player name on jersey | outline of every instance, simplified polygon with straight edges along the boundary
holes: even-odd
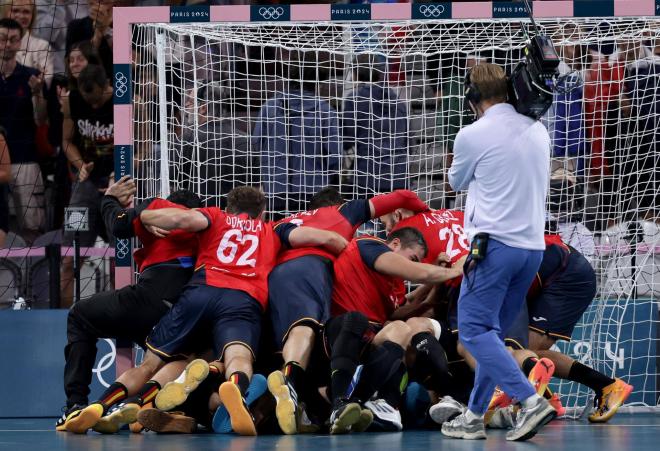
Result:
[[[258,233],[262,231],[263,224],[261,220],[250,219],[237,217],[238,216],[226,215],[226,223],[231,227],[235,229],[239,229],[243,231]]]

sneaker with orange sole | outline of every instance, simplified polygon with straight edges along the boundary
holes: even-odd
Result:
[[[549,358],[540,358],[530,372],[528,379],[534,387],[537,394],[543,396],[548,386],[550,380],[555,370],[555,365]]]
[[[498,387],[497,387],[494,392],[488,407],[488,409],[484,416],[484,424],[486,425],[490,424],[490,422],[497,409],[503,408],[507,407],[512,404],[512,398],[503,391]]]
[[[616,378],[615,382],[605,387],[600,395],[596,397],[596,409],[588,418],[589,421],[593,423],[603,423],[608,421],[615,415],[617,411],[629,396],[633,390],[633,386],[626,383],[620,379]]]
[[[138,421],[132,422],[134,423],[129,424],[129,430],[133,433],[139,434],[140,433],[144,430],[144,426],[139,422],[139,411],[138,414]],[[141,407],[140,411],[154,407],[152,402],[147,403]]]
[[[138,413],[138,422],[144,425],[145,428],[158,433],[182,433],[189,434],[194,432],[197,427],[197,423],[195,419],[184,415],[180,412],[166,412],[153,408],[143,408]]]
[[[257,432],[253,418],[243,397],[238,386],[232,382],[228,381],[220,385],[219,390],[220,399],[229,414],[233,431],[240,435],[247,436],[256,436]]]
[[[106,415],[99,419],[92,429],[96,432],[104,434],[113,434],[118,433],[121,428],[125,425],[129,425],[137,421],[137,415],[140,409],[140,405],[133,403],[120,403]]]
[[[557,417],[560,417],[565,415],[566,414],[566,410],[563,406],[559,397],[557,393],[553,393],[549,399],[548,400],[551,406],[555,409],[557,413]]]

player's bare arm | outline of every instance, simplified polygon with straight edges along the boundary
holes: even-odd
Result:
[[[340,254],[349,242],[336,232],[322,230],[309,227],[298,227],[289,233],[289,242],[291,246],[295,248],[300,247],[323,247],[335,254]]]
[[[209,227],[209,222],[206,216],[200,212],[195,210],[188,210],[173,208],[162,208],[164,209],[146,210],[140,214],[140,221],[146,226],[152,226],[166,230],[181,229],[190,232],[198,232],[204,230]]]
[[[404,257],[393,252],[386,252],[377,258],[374,265],[375,269],[379,272],[389,275],[402,278],[411,282],[435,284],[444,282],[462,274],[462,266],[455,265],[450,268],[444,268],[439,266],[415,262],[409,260]]]

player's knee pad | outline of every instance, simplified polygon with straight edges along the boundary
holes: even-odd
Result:
[[[356,395],[359,399],[367,399],[375,392],[385,385],[399,370],[402,366],[405,374],[405,366],[403,363],[404,352],[403,348],[395,343],[386,340],[383,344],[373,349],[369,354],[364,365],[360,382]],[[399,376],[397,384],[401,381]]]

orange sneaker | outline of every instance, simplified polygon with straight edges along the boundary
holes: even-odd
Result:
[[[220,399],[229,414],[233,431],[240,435],[247,436],[256,436],[257,433],[253,418],[237,385],[232,382],[228,381],[219,386],[219,391]]]
[[[83,409],[76,415],[71,415],[67,420],[64,425],[67,431],[79,434],[85,434],[90,429],[96,425],[103,415],[104,409],[102,405],[98,403],[93,403]]]
[[[605,387],[600,395],[596,397],[596,409],[588,418],[591,423],[602,423],[606,422],[613,417],[621,406],[629,396],[633,390],[633,386],[625,383],[625,382],[617,378],[615,382]]]
[[[543,396],[548,386],[548,384],[555,370],[555,365],[549,358],[540,358],[530,372],[528,379],[535,389],[538,395]]]
[[[557,393],[553,393],[549,399],[548,400],[551,406],[555,409],[557,413],[557,417],[560,417],[566,414],[566,410],[563,406],[559,397]]]
[[[138,420],[134,422],[129,424],[129,430],[133,433],[139,434],[140,433],[144,430],[144,426],[140,423],[139,418],[139,411],[138,414]],[[140,408],[140,411],[147,409],[153,408],[153,404],[152,402],[148,402]]]
[[[498,387],[497,387],[494,392],[492,397],[487,411],[484,416],[484,424],[488,425],[494,414],[497,409],[507,407],[512,404],[512,399],[504,392]]]

